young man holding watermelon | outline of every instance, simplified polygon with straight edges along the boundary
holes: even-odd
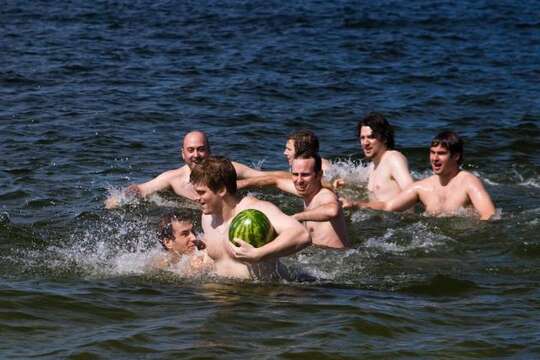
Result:
[[[240,180],[237,185],[241,188],[255,186],[275,186],[281,190],[301,197],[304,201],[304,211],[292,215],[297,220],[303,222],[310,233],[313,244],[317,246],[340,249],[349,247],[350,243],[348,238],[344,216],[336,194],[322,185],[322,176],[321,157],[315,152],[303,152],[296,155],[292,163],[291,171],[292,179],[270,175]]]
[[[193,131],[186,134],[183,140],[181,152],[181,156],[185,163],[182,167],[164,172],[155,178],[147,182],[140,184],[133,184],[129,186],[123,191],[124,195],[140,197],[146,197],[154,193],[170,188],[178,195],[191,200],[196,200],[197,196],[189,180],[190,174],[193,166],[200,163],[210,155],[210,147],[207,136],[203,131]],[[236,162],[232,162],[239,178],[244,178],[263,175],[265,173]],[[105,204],[105,208],[114,208],[120,205],[121,202],[118,196],[113,194],[106,199]]]
[[[306,229],[295,219],[286,215],[277,207],[269,202],[259,200],[250,196],[240,198],[236,195],[237,187],[237,176],[234,165],[227,159],[219,157],[208,157],[199,165],[194,167],[191,172],[190,180],[197,195],[197,202],[201,205],[202,215],[201,221],[204,233],[204,240],[208,254],[213,261],[216,274],[225,277],[246,279],[253,278],[274,278],[281,275],[276,271],[279,267],[278,257],[294,253],[309,245],[311,239]],[[263,213],[269,220],[277,235],[274,240],[256,248],[239,239],[229,239],[229,229],[232,219],[242,211],[247,209],[255,209]],[[238,246],[233,245],[229,240],[234,240]]]

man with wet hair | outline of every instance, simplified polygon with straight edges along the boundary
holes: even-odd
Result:
[[[182,213],[177,210],[164,214],[160,219],[158,227],[158,239],[165,252],[153,260],[154,267],[165,268],[178,264],[183,257],[187,260],[184,265],[184,274],[189,275],[195,272],[200,272],[205,269],[209,271],[212,269],[213,263],[211,259],[207,256],[206,252],[195,250],[204,250],[206,246],[202,241],[198,240],[196,236],[193,232],[193,224],[190,216],[186,213]]]
[[[302,130],[296,131],[292,133],[288,136],[283,155],[284,154],[288,162],[289,166],[292,166],[292,162],[294,159],[295,155],[304,152],[312,152],[319,153],[319,142],[318,138],[315,133],[309,130],[303,129]],[[328,159],[322,159],[322,168],[323,172],[327,170],[330,167],[331,163]]]
[[[414,181],[410,174],[406,157],[398,151],[394,150],[395,145],[394,140],[394,132],[393,128],[384,117],[381,113],[372,112],[359,121],[357,128],[357,135],[366,159],[370,160],[368,171],[368,182],[367,186],[370,200],[383,201],[390,200]],[[358,202],[350,199],[342,198],[343,207],[348,208],[357,207]],[[336,188],[344,185],[344,181],[340,179],[334,182]]]
[[[313,245],[324,247],[342,249],[350,246],[342,209],[334,192],[322,186],[322,174],[321,158],[317,152],[303,152],[297,154],[292,162],[291,171],[292,181],[278,176],[271,175],[241,180],[237,181],[240,187],[259,187],[274,186],[285,192],[301,197],[304,202],[304,210],[293,215],[296,220],[303,222],[311,235]]]
[[[396,197],[387,201],[359,202],[359,207],[390,211],[400,211],[410,208],[420,201],[424,205],[426,213],[433,215],[454,215],[461,209],[472,206],[478,213],[481,220],[489,220],[495,213],[495,205],[478,177],[467,171],[461,170],[460,165],[463,160],[463,141],[455,132],[445,131],[438,134],[431,143],[429,156],[433,173],[431,177],[415,182],[409,186]]]
[[[200,204],[202,212],[201,222],[204,233],[204,241],[209,256],[214,261],[216,274],[225,277],[245,279],[253,278],[262,279],[275,278],[282,275],[276,269],[280,268],[277,257],[288,255],[296,252],[309,245],[311,240],[307,231],[297,220],[284,214],[273,204],[248,196],[241,198],[237,196],[237,177],[235,169],[231,161],[225,158],[212,156],[207,158],[199,165],[193,168],[189,178],[197,195],[196,201]],[[274,240],[258,248],[253,247],[240,239],[234,239],[240,246],[235,246],[229,241],[228,233],[231,220],[240,212],[246,209],[256,209],[264,213],[268,218],[276,232],[277,236]]]
[[[134,184],[129,186],[124,190],[124,194],[129,196],[146,197],[154,193],[170,188],[178,195],[194,201],[197,197],[189,180],[190,173],[193,167],[205,159],[210,155],[210,147],[207,135],[201,131],[191,131],[184,136],[181,151],[181,156],[186,165],[176,169],[166,171],[150,181],[140,184]],[[255,170],[239,163],[232,162],[239,177],[243,178],[264,175],[262,171]],[[105,202],[105,208],[113,208],[119,206],[120,202],[117,195],[110,195]]]

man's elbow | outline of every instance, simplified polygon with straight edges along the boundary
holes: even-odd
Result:
[[[238,180],[237,183],[237,188],[238,190],[246,188],[248,186],[247,182],[243,179],[242,180]]]
[[[138,184],[132,184],[128,186],[125,191],[126,195],[131,196],[138,197],[142,197],[144,196],[143,192],[141,188]]]
[[[312,240],[307,229],[303,228],[298,231],[297,237],[296,235],[297,250],[300,250],[310,245],[311,245]]]
[[[485,221],[487,221],[491,219],[495,214],[495,210],[491,210],[480,214],[480,220]]]
[[[336,203],[336,205],[329,208],[327,213],[329,218],[329,219],[333,219],[339,216],[339,210],[340,210],[338,205]]]

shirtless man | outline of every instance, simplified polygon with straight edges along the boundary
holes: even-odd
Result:
[[[191,200],[196,200],[197,196],[189,180],[190,175],[192,168],[210,155],[210,146],[208,142],[207,135],[201,131],[193,131],[186,134],[183,140],[181,155],[186,165],[176,169],[166,171],[150,181],[140,184],[134,184],[127,187],[124,192],[129,195],[141,197],[146,197],[154,193],[165,189],[170,188],[178,195]],[[263,175],[264,172],[252,169],[239,163],[233,162],[234,166],[239,178],[243,178]],[[116,207],[121,203],[115,195],[111,195],[105,202],[105,208],[112,208]]]
[[[430,160],[434,176],[415,182],[394,198],[386,201],[360,203],[358,206],[387,211],[400,211],[411,207],[419,201],[424,205],[426,212],[431,215],[453,215],[462,208],[472,206],[478,212],[481,220],[489,220],[495,213],[495,206],[480,179],[469,172],[459,169],[463,159],[463,141],[454,132],[446,131],[440,133],[432,140],[430,148]]]
[[[191,171],[190,180],[197,195],[197,202],[201,205],[202,215],[201,220],[207,252],[210,257],[214,262],[214,269],[218,276],[243,279],[256,278],[276,278],[279,265],[277,257],[288,255],[298,251],[310,244],[311,240],[307,231],[297,220],[284,214],[273,204],[248,196],[241,199],[236,196],[237,184],[237,177],[233,165],[229,160],[219,157],[208,157],[199,166],[195,166]],[[268,218],[276,231],[277,237],[272,241],[259,248],[255,248],[240,239],[234,239],[240,246],[235,246],[228,240],[228,233],[231,220],[241,211],[247,209],[256,209],[263,212]]]
[[[296,154],[304,152],[310,152],[319,153],[319,142],[318,138],[312,131],[308,130],[300,130],[290,134],[287,139],[286,145],[283,153],[285,156],[290,167],[291,166]],[[326,159],[322,159],[322,167],[323,173],[331,166],[331,162]]]
[[[394,150],[394,133],[392,127],[380,113],[370,113],[358,123],[357,130],[358,137],[365,156],[370,162],[368,170],[368,182],[367,186],[370,200],[386,201],[392,199],[414,181],[410,174],[406,157],[398,151]],[[342,198],[343,207],[347,208],[356,207],[357,202],[353,200]],[[339,179],[333,183],[338,187],[344,184],[343,180]]]
[[[291,172],[292,176],[292,181],[286,178],[271,175],[240,180],[239,187],[260,186],[276,186],[281,190],[301,197],[304,201],[304,211],[292,215],[295,219],[304,223],[305,227],[309,230],[313,244],[317,246],[342,249],[350,246],[345,221],[341,207],[334,192],[322,186],[322,180],[321,157],[316,153],[310,152],[298,153],[292,162]]]
[[[193,231],[193,225],[191,220],[188,216],[184,216],[176,211],[165,214],[160,218],[158,235],[159,241],[165,251],[161,254],[152,260],[152,266],[162,269],[178,265],[183,258],[187,260],[182,268],[185,275],[192,275],[206,270],[210,271],[213,267],[213,263],[206,253],[206,251],[195,251],[198,250],[204,250],[206,246],[202,241],[198,240]]]

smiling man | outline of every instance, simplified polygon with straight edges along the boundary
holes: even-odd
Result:
[[[426,213],[433,215],[453,215],[463,208],[472,206],[478,213],[481,220],[489,220],[495,213],[495,206],[480,179],[469,172],[459,169],[463,159],[463,141],[458,135],[450,131],[446,131],[438,134],[431,142],[429,158],[431,163],[433,173],[431,177],[413,183],[393,199],[381,202],[359,202],[358,206],[380,210],[393,211],[399,211],[407,209],[413,206],[419,201],[424,205]]]
[[[270,175],[241,180],[238,183],[240,188],[249,187],[259,187],[274,186],[285,192],[301,197],[304,202],[304,211],[291,215],[297,220],[303,222],[311,236],[313,245],[324,247],[341,249],[351,247],[347,234],[346,225],[342,210],[335,193],[321,185],[323,175],[320,156],[313,152],[303,152],[296,155],[292,163],[291,172],[292,180],[278,176]]]
[[[368,181],[367,188],[369,192],[369,199],[375,201],[385,201],[393,198],[414,181],[410,174],[406,157],[398,151],[394,150],[394,130],[381,113],[371,112],[358,123],[357,130],[357,135],[365,157],[370,163],[368,169]],[[341,199],[344,208],[357,207],[357,202],[349,199]],[[333,183],[338,187],[344,185],[344,180],[338,180]]]
[[[161,269],[171,269],[181,263],[182,275],[193,275],[204,271],[208,272],[212,271],[213,263],[205,251],[196,251],[199,250],[204,250],[206,246],[202,241],[198,240],[196,236],[193,232],[193,224],[191,218],[182,214],[175,210],[162,216],[159,223],[158,238],[160,243],[165,251],[161,254],[152,259],[151,266]]]
[[[170,188],[178,195],[191,200],[196,200],[197,196],[189,180],[192,168],[196,165],[200,163],[210,155],[210,147],[207,136],[203,131],[193,131],[186,134],[183,140],[181,151],[181,156],[185,164],[181,167],[176,169],[166,171],[150,181],[140,184],[133,184],[127,187],[124,191],[125,194],[140,197],[146,197],[156,192]],[[263,175],[265,173],[236,162],[232,162],[234,166],[239,178],[244,178]],[[113,208],[118,206],[120,202],[117,196],[111,195],[105,202],[105,208]]]
[[[269,202],[259,200],[251,196],[240,198],[236,195],[237,187],[237,176],[233,164],[227,159],[220,157],[208,157],[199,165],[193,168],[190,176],[190,180],[197,195],[197,201],[200,205],[202,212],[201,222],[204,233],[204,241],[209,256],[214,262],[216,275],[224,277],[246,279],[252,278],[261,279],[274,279],[282,276],[279,271],[281,267],[277,258],[294,253],[309,245],[311,241],[309,234],[303,226],[293,218],[286,215],[274,205]],[[255,209],[265,213],[272,225],[277,235],[275,239],[261,247],[255,248],[240,239],[234,239],[240,246],[235,246],[229,241],[228,233],[231,220],[240,212],[246,209]]]

